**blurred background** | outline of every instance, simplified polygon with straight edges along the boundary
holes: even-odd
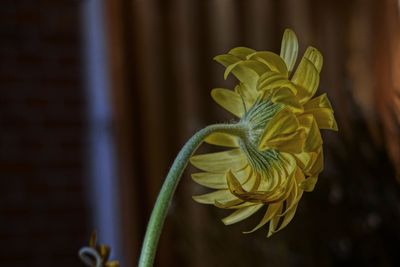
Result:
[[[9,267],[32,266],[83,266],[77,256],[78,249],[87,244],[92,229],[97,229],[99,241],[113,246],[112,258],[120,259],[122,266],[135,266],[148,217],[160,187],[171,163],[182,145],[196,131],[209,124],[232,120],[231,116],[211,101],[210,90],[215,87],[233,87],[234,79],[223,80],[223,68],[211,59],[237,45],[278,52],[283,31],[290,26],[297,33],[302,53],[309,44],[321,49],[325,60],[319,93],[327,92],[335,109],[339,133],[325,132],[325,167],[315,191],[304,195],[294,219],[286,229],[267,240],[266,228],[248,236],[241,233],[257,223],[258,217],[227,228],[220,220],[227,212],[210,206],[199,205],[190,198],[205,190],[191,181],[187,171],[174,198],[161,239],[155,266],[399,266],[400,230],[400,41],[399,22],[400,2],[396,0],[163,0],[2,0],[0,6],[0,265]],[[211,149],[205,145],[202,151]]]

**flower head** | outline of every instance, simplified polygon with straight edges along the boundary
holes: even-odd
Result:
[[[205,204],[212,204],[220,208],[235,210],[222,221],[228,225],[244,220],[265,207],[265,214],[258,225],[248,232],[252,232],[269,223],[268,236],[284,228],[292,219],[304,191],[312,191],[323,168],[323,155],[320,129],[338,130],[330,103],[326,94],[314,97],[319,84],[319,76],[323,61],[321,53],[313,47],[308,47],[297,68],[294,70],[298,49],[297,37],[293,31],[287,29],[283,36],[280,55],[266,51],[257,51],[244,47],[237,47],[222,55],[216,56],[215,60],[226,67],[225,78],[232,73],[239,81],[234,90],[218,88],[212,90],[211,95],[218,104],[238,118],[238,123],[244,125],[247,130],[242,136],[232,135],[225,133],[212,133],[205,141],[211,144],[230,148],[222,152],[196,155],[191,158],[191,163],[202,172],[192,174],[193,181],[216,191],[193,197],[195,201]]]

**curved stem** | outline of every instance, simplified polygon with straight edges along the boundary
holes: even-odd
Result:
[[[182,174],[188,163],[190,157],[208,135],[215,132],[227,133],[238,136],[243,136],[246,130],[246,126],[240,123],[236,124],[219,124],[211,125],[201,130],[191,137],[183,147],[179,153],[170,169],[168,174],[160,191],[152,212],[150,219],[148,223],[146,232],[139,261],[139,267],[151,267],[153,264],[159,239],[171,200],[173,196]]]

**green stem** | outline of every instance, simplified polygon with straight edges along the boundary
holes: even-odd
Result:
[[[170,203],[180,179],[181,176],[188,163],[188,161],[191,156],[200,145],[205,138],[212,133],[216,132],[227,133],[238,136],[244,136],[246,130],[246,126],[240,123],[236,124],[217,124],[206,127],[198,132],[190,138],[180,151],[171,167],[162,187],[160,191],[152,212],[150,219],[148,223],[146,232],[139,261],[139,267],[151,267],[153,264],[156,252],[157,246],[164,223]]]

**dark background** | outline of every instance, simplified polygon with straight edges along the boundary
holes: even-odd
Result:
[[[223,80],[223,68],[211,59],[235,46],[248,46],[258,50],[279,51],[281,37],[285,28],[290,27],[297,33],[302,53],[309,44],[319,48],[325,56],[319,93],[327,92],[334,107],[339,127],[339,133],[324,132],[325,168],[314,192],[303,195],[295,218],[286,229],[267,239],[265,228],[249,235],[240,233],[257,223],[257,217],[227,228],[219,221],[226,213],[216,208],[200,205],[191,200],[191,195],[205,191],[185,174],[172,204],[160,244],[155,266],[399,266],[400,218],[400,186],[398,181],[400,170],[400,3],[395,0],[323,0],[175,0],[171,1],[151,0],[52,0],[5,0],[0,2],[0,266],[82,266],[77,257],[77,250],[87,243],[91,230],[100,227],[99,240],[113,246],[124,266],[135,266],[146,224],[158,191],[171,163],[182,145],[194,132],[209,124],[232,120],[231,116],[216,105],[209,95],[212,88],[234,85],[233,79]],[[97,134],[105,134],[111,139],[112,149],[101,152],[113,162],[112,182],[114,191],[106,190],[93,195],[93,189],[105,184],[102,173],[95,174],[102,166],[89,150],[103,143],[93,141]],[[100,90],[87,80],[107,77],[106,100],[101,114],[106,114],[101,121],[94,119],[90,110],[98,100],[92,94]],[[105,74],[89,67],[90,59],[103,58]],[[101,24],[88,27],[88,8],[101,18]],[[91,44],[104,41],[104,50],[93,50]],[[119,238],[114,238],[102,229],[114,229]],[[118,205],[102,206],[109,198]],[[93,29],[100,32],[103,39],[91,34]],[[108,213],[116,216],[110,224]]]

